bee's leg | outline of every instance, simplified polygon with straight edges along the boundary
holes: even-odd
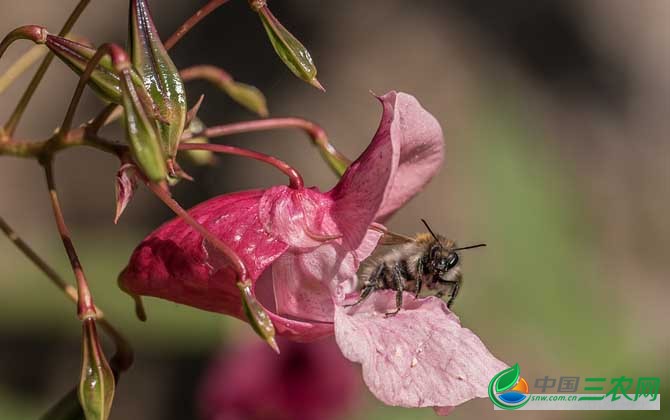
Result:
[[[384,275],[387,269],[385,264],[380,264],[365,282],[362,290],[358,300],[351,304],[344,305],[344,307],[348,307],[355,306],[359,304],[365,300],[370,294],[374,290],[379,287],[381,281],[383,285]]]
[[[404,281],[401,270],[397,265],[393,269],[393,288],[396,292],[396,310],[385,314],[385,317],[395,316],[400,310],[402,308],[403,300]]]
[[[423,275],[424,267],[423,260],[421,259],[420,258],[417,264],[417,271],[418,275],[416,279],[415,288],[414,298],[417,299],[421,291],[423,283]]]
[[[416,282],[414,298],[418,298],[422,288],[422,277],[418,278]]]
[[[451,295],[449,300],[447,303],[447,307],[450,309],[459,291],[461,283],[460,282],[456,282],[451,292]]]

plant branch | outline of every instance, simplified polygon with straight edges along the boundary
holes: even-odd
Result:
[[[21,118],[36,89],[39,85],[54,57],[54,53],[49,53],[44,59],[10,117],[4,127],[4,132],[8,137],[12,137]],[[59,33],[59,36],[65,36],[69,33],[73,26],[90,2],[90,0],[80,0],[76,7],[72,12]]]
[[[184,22],[168,39],[164,44],[167,50],[171,49],[176,43],[203,19],[219,7],[226,3],[229,0],[210,0],[206,5],[201,8]]]
[[[0,218],[0,228],[14,245],[34,264],[50,279],[52,283],[62,291],[73,303],[77,304],[78,300],[77,290],[69,284],[47,263],[22,239],[17,234],[1,216]],[[133,351],[127,340],[123,336],[105,317],[103,311],[96,307],[96,320],[115,343],[116,353],[112,359],[112,365],[117,372],[122,372],[127,370],[133,362]]]
[[[73,244],[69,230],[66,225],[60,204],[54,178],[53,170],[52,155],[41,161],[45,169],[45,173],[50,197],[57,227],[74,273],[77,283],[77,289],[78,299],[77,303],[78,309],[78,315],[82,320],[96,317],[96,311],[94,306],[92,297],[84,271]]]
[[[253,159],[267,163],[273,166],[285,174],[290,179],[290,187],[296,189],[304,188],[304,182],[298,171],[285,162],[277,158],[262,153],[227,145],[200,143],[182,143],[179,147],[180,150],[201,150],[227,154],[245,157]]]
[[[331,167],[338,175],[342,174],[351,161],[337,150],[330,142],[325,132],[320,126],[313,122],[301,118],[289,117],[283,118],[271,118],[259,120],[255,120],[210,127],[198,133],[192,133],[184,135],[183,140],[187,140],[191,138],[202,137],[212,138],[236,134],[270,130],[276,129],[295,128],[302,130],[310,137],[312,141],[319,149],[321,153]]]
[[[48,52],[47,49],[39,45],[35,45],[15,61],[0,77],[0,95],[22,74],[31,66]]]
[[[77,146],[88,146],[119,156],[123,155],[127,150],[127,146],[121,144],[117,144],[92,133],[87,133],[84,128],[78,128],[70,131],[55,144],[53,138],[41,141],[26,141],[10,139],[0,143],[0,156],[7,155],[22,158],[29,158],[33,159],[52,154],[64,149]]]

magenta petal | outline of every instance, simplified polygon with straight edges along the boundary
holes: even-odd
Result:
[[[147,237],[136,249],[120,279],[122,287],[132,293],[158,297],[207,310],[240,316],[240,300],[233,273],[226,266],[226,260],[195,231],[181,219],[177,218],[164,224]],[[258,219],[258,204],[263,191],[248,191],[213,198],[191,209],[189,213],[221,240],[230,245],[246,265],[250,278],[255,281],[266,268],[287,249],[288,245],[271,237],[265,232]]]
[[[394,291],[379,291],[374,293],[361,305],[353,308],[337,307],[335,315],[335,336],[341,350],[348,359],[362,364],[364,380],[374,395],[386,404],[408,407],[439,407],[446,412],[446,407],[459,405],[475,397],[486,397],[488,384],[492,377],[507,366],[492,355],[477,336],[468,329],[461,327],[458,318],[448,310],[444,302],[436,298],[415,299],[406,292],[404,308],[395,316],[386,318],[384,314],[395,308]]]
[[[206,310],[223,313],[244,319],[239,291],[235,285],[235,274],[228,268],[226,260],[207,241],[178,217],[160,227],[146,238],[135,250],[128,265],[119,278],[121,286],[129,292],[140,295],[154,296]],[[213,198],[188,211],[194,218],[236,251],[247,267],[248,273],[254,284],[272,263],[286,251],[288,245],[267,234],[259,221],[258,210],[263,191],[248,191]],[[291,320],[269,312],[278,334],[300,341],[309,341],[330,335],[334,332],[332,323]]]
[[[383,222],[421,190],[438,171],[444,160],[444,142],[441,127],[435,118],[421,106],[417,99],[410,95],[403,93],[394,94],[390,93],[380,98],[385,104],[393,104],[393,119],[390,129],[391,140],[394,144],[394,152],[399,155],[398,162],[382,205],[376,219]]]

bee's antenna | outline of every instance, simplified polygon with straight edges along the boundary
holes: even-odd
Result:
[[[484,243],[480,243],[482,244],[478,244],[464,247],[459,248],[455,248],[453,251],[465,250],[475,248],[488,246]]]
[[[443,249],[444,247],[443,245],[437,236],[432,230],[428,224],[425,219],[421,219],[421,220],[427,229],[433,237],[438,243]]]

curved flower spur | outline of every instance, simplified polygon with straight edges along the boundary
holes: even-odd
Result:
[[[436,407],[442,415],[453,407],[476,397],[486,397],[488,379],[506,366],[490,354],[476,335],[463,327],[442,300],[432,297],[416,299],[406,295],[402,310],[396,317],[388,318],[384,315],[395,306],[394,292],[378,291],[359,306],[345,309],[344,304],[355,290],[356,272],[361,262],[372,253],[382,235],[379,225],[422,189],[443,163],[443,139],[439,124],[411,95],[391,92],[379,98],[383,108],[381,123],[372,141],[359,158],[352,163],[334,188],[324,193],[292,180],[291,185],[233,193],[213,198],[189,210],[190,215],[238,254],[247,267],[251,291],[265,307],[278,335],[298,341],[309,341],[334,334],[343,353],[348,359],[362,364],[365,382],[373,393],[387,404],[411,407]],[[224,257],[179,217],[161,226],[138,246],[120,277],[120,285],[131,294],[153,296],[245,319],[243,301],[235,285],[235,276]]]

